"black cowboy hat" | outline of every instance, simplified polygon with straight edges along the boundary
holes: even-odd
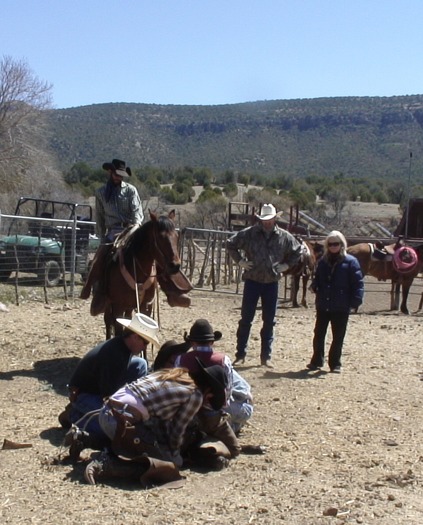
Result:
[[[105,170],[110,170],[114,171],[117,175],[119,175],[123,177],[127,177],[132,175],[130,167],[126,167],[126,162],[118,159],[113,159],[111,163],[106,162],[101,166]]]
[[[213,396],[210,404],[214,410],[219,410],[226,404],[226,390],[228,386],[228,379],[223,367],[219,365],[214,365],[207,368],[204,364],[197,356],[196,360],[199,366],[198,371],[192,374],[194,381],[201,387],[208,387],[211,389]]]
[[[198,319],[192,326],[189,334],[185,333],[184,337],[185,341],[196,342],[204,342],[217,341],[222,338],[222,333],[219,331],[214,331],[210,323],[205,319]]]
[[[155,371],[161,369],[165,367],[166,363],[172,356],[176,356],[187,352],[191,347],[191,343],[186,341],[182,343],[178,343],[174,340],[169,340],[163,344],[158,352],[153,364],[153,368]]]

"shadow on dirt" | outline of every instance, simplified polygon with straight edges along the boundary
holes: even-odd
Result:
[[[14,370],[7,372],[0,372],[0,380],[12,380],[16,377],[29,377],[37,379],[41,382],[48,383],[58,395],[68,396],[67,384],[76,366],[80,359],[76,357],[71,357],[69,358],[61,358],[46,360],[34,361],[33,368]]]
[[[302,369],[297,371],[289,371],[280,373],[275,371],[266,371],[264,375],[265,378],[270,378],[274,379],[279,378],[284,378],[288,379],[301,380],[318,379],[328,374],[328,372],[323,370],[311,371],[308,369]]]
[[[51,427],[40,432],[40,438],[48,441],[54,446],[59,447],[63,445],[64,438],[66,433],[66,430],[60,427]]]

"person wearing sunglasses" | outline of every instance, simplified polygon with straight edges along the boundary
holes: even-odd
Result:
[[[357,308],[362,304],[364,291],[363,275],[358,260],[353,256],[347,253],[347,242],[341,231],[333,230],[326,238],[324,242],[324,252],[318,264],[310,289],[316,296],[316,317],[313,342],[313,355],[307,368],[312,371],[320,369],[324,365],[325,345],[326,334],[329,324],[331,325],[332,341],[329,351],[328,360],[330,371],[334,373],[340,373],[342,365],[341,360],[342,350],[348,322],[350,310]]]
[[[149,344],[158,347],[159,343],[158,337],[159,325],[155,320],[144,314],[137,313],[130,319],[120,318],[116,320],[125,327],[122,334],[99,344],[87,352],[78,363],[69,381],[69,403],[65,409],[59,416],[59,421],[63,428],[72,428],[65,437],[65,444],[72,446],[71,456],[75,450],[75,460],[79,455],[80,451],[90,445],[94,448],[100,448],[105,436],[98,423],[98,417],[91,417],[92,412],[102,408],[104,399],[112,394],[127,383],[134,381],[146,375],[148,371],[148,364],[146,358],[146,352]]]

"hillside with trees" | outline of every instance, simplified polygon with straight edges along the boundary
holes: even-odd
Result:
[[[85,203],[106,178],[101,164],[115,157],[125,159],[132,168],[132,182],[141,192],[145,209],[153,202],[156,209],[171,206],[187,206],[187,224],[219,228],[225,227],[228,201],[241,200],[255,206],[270,201],[285,210],[295,206],[322,220],[340,224],[342,220],[350,222],[345,213],[346,201],[406,204],[408,196],[423,197],[423,161],[422,150],[423,96],[326,98],[299,100],[279,100],[215,106],[185,106],[115,103],[94,105],[57,110],[51,108],[51,85],[39,80],[24,61],[16,61],[6,55],[0,61],[0,208],[4,214],[13,212],[17,198],[23,195]],[[194,197],[194,186],[203,188]]]
[[[407,175],[409,151],[415,152],[414,168],[417,173],[422,173],[423,159],[420,153],[423,140],[423,95],[398,97],[357,97],[267,101],[215,106],[183,106],[116,103],[95,105],[48,111],[49,143],[63,171],[76,163],[84,162],[93,167],[98,167],[111,156],[120,156],[137,168],[148,166],[164,169],[187,166],[206,167],[216,173],[231,170],[238,174],[250,174],[264,179],[282,175],[296,178],[333,176],[341,173],[346,177],[397,179]]]

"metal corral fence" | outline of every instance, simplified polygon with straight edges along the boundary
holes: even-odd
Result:
[[[242,291],[241,270],[239,266],[233,262],[226,250],[226,240],[237,232],[230,231],[214,230],[191,228],[186,228],[181,231],[180,238],[180,250],[183,270],[192,283],[195,289],[204,289],[216,292],[237,294]],[[279,289],[279,298],[282,302],[291,300],[291,276],[281,278]]]
[[[72,299],[77,296],[76,286],[81,284],[87,273],[99,241],[93,233],[95,228],[95,222],[75,219],[71,220],[5,215],[0,214],[0,281],[10,286],[8,301],[12,301],[13,292],[15,302],[19,305],[20,289],[30,287],[29,299],[46,302],[57,297]],[[233,263],[226,250],[226,240],[236,232],[193,228],[184,228],[180,233],[180,252],[183,270],[196,289],[214,292],[236,294],[242,292],[241,273],[239,266]],[[366,277],[366,293],[379,294],[388,294],[390,284]],[[279,301],[288,303],[291,299],[291,277],[286,277],[281,280],[279,288]],[[420,275],[413,284],[411,294],[420,297],[422,290],[422,279]],[[310,305],[314,299],[308,298]],[[316,237],[311,240],[322,240]],[[389,306],[389,298],[385,307]]]
[[[0,213],[0,282],[14,285],[15,293],[15,302],[19,305],[20,287],[33,286],[32,295],[39,299],[40,294],[36,292],[42,288],[45,302],[49,303],[49,296],[54,297],[61,296],[66,299],[74,297],[79,274],[83,279],[87,275],[90,263],[99,244],[99,240],[94,233],[95,222],[77,219],[58,219],[42,217],[7,215]]]
[[[225,248],[227,239],[236,233],[231,231],[209,230],[190,228],[185,228],[181,233],[181,256],[184,271],[191,281],[195,289],[206,289],[214,292],[237,293],[242,292],[241,273],[239,266],[233,263]],[[390,291],[390,284],[366,275],[366,293],[387,295]],[[281,278],[279,289],[279,301],[284,302],[290,302],[292,289],[291,276]],[[410,293],[410,298],[418,303],[422,290],[422,274],[414,280]],[[386,305],[381,302],[381,309],[389,309],[389,297],[386,298]],[[314,236],[307,239],[314,241],[322,241],[324,237]],[[309,292],[308,303],[312,304],[314,299]],[[362,238],[356,239],[351,243],[364,242]],[[300,294],[302,286],[300,282]]]
[[[214,291],[225,291],[237,293],[239,284],[240,276],[239,267],[233,263],[226,250],[226,240],[235,233],[234,232],[191,228],[185,228],[180,233],[180,251],[182,263],[182,268],[184,272],[190,280],[195,288],[203,289],[208,288]]]

